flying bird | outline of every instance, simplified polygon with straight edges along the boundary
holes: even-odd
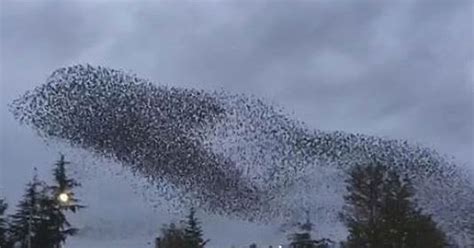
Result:
[[[347,173],[354,165],[375,160],[388,166],[411,178],[416,190],[416,201],[426,212],[432,215],[449,235],[455,238],[474,234],[474,185],[471,174],[434,150],[402,140],[387,139],[361,134],[355,134],[339,131],[329,132],[308,128],[305,124],[290,118],[283,110],[255,97],[233,94],[222,91],[209,92],[195,89],[178,88],[159,85],[122,71],[98,66],[77,65],[58,69],[47,78],[46,82],[16,99],[10,105],[11,113],[22,123],[34,128],[40,135],[48,140],[62,140],[73,146],[101,156],[114,159],[137,175],[148,178],[151,184],[170,186],[157,188],[177,199],[188,199],[211,213],[235,216],[243,219],[262,222],[295,218],[309,210],[320,225],[338,222],[338,212],[343,204],[344,180]]]

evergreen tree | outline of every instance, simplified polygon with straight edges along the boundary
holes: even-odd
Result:
[[[196,217],[196,212],[194,208],[191,208],[190,212],[185,221],[182,221],[183,227],[178,227],[174,224],[170,224],[169,226],[164,226],[161,230],[162,235],[158,242],[160,243],[159,247],[168,248],[201,248],[205,246],[208,240],[204,241],[202,229],[198,220]]]
[[[298,223],[298,231],[290,235],[289,234],[290,247],[293,248],[311,248],[315,247],[314,242],[311,237],[311,233],[313,226],[313,224],[309,221],[308,217],[305,223]]]
[[[403,247],[430,248],[441,248],[449,246],[447,239],[444,233],[438,228],[436,223],[433,220],[431,216],[422,214],[421,210],[417,210],[413,212],[412,217],[408,221],[408,222],[405,240],[406,245]]]
[[[382,197],[381,197],[384,178],[384,168],[379,165],[371,165],[366,167],[362,166],[356,166],[351,172],[347,181],[347,191],[350,193],[344,197],[347,204],[344,209],[343,218],[349,230],[348,247],[382,247],[382,236],[380,232],[381,216]]]
[[[409,179],[406,177],[402,179],[395,171],[388,171],[388,176],[384,191],[385,194],[383,204],[384,227],[382,228],[385,232],[384,239],[387,247],[394,247],[441,248],[447,246],[446,238],[443,232],[440,231],[431,216],[423,214],[422,209],[418,209],[412,201],[414,194],[414,189]]]
[[[164,226],[161,230],[161,237],[159,243],[159,247],[162,248],[181,248],[186,247],[187,243],[185,237],[185,232],[182,228],[178,227],[173,223],[168,226]]]
[[[66,212],[69,211],[75,212],[80,209],[85,207],[79,204],[79,200],[75,197],[73,189],[81,185],[78,182],[67,176],[66,167],[70,162],[66,161],[63,155],[61,155],[59,160],[55,164],[53,171],[54,180],[54,184],[48,187],[49,192],[53,196],[42,201],[43,210],[48,217],[46,221],[42,223],[43,225],[42,231],[44,236],[50,238],[51,247],[55,248],[60,246],[60,244],[65,242],[68,236],[72,236],[77,233],[78,229],[73,227],[67,219],[66,216]],[[60,198],[61,194],[65,194],[67,197],[66,201]]]
[[[313,225],[309,219],[309,214],[307,211],[307,218],[305,223],[298,223],[298,231],[293,234],[289,235],[290,247],[293,248],[326,248],[330,247],[333,242],[331,240],[323,238],[323,239],[316,240],[312,238],[311,233],[313,229]]]
[[[65,160],[64,155],[60,155],[60,159],[55,163],[55,167],[53,170],[54,184],[49,187],[56,200],[57,198],[59,203],[62,200],[58,199],[61,194],[67,194],[68,199],[67,202],[60,205],[60,209],[63,210],[75,212],[80,209],[85,207],[79,204],[80,201],[76,198],[73,189],[82,186],[75,179],[69,178],[66,171],[66,166],[71,163]]]
[[[435,247],[445,247],[446,243],[443,233],[439,231],[430,216],[423,215],[421,210],[416,208],[412,202],[414,191],[410,181],[407,177],[402,179],[398,173],[379,164],[375,163],[367,166],[356,166],[351,172],[347,181],[348,195],[345,196],[346,205],[341,215],[349,230],[348,240],[344,247],[410,248]]]
[[[38,180],[36,175],[35,175],[32,182],[28,183],[23,198],[17,206],[16,212],[10,216],[9,238],[12,243],[19,243],[21,248],[26,248],[31,241],[31,247],[37,248],[48,247],[35,245],[42,242],[45,238],[44,236],[40,235],[42,222],[45,218],[41,209],[40,203],[49,196],[47,196],[44,183]]]
[[[84,206],[78,204],[79,201],[74,197],[73,188],[79,186],[75,180],[68,178],[65,167],[69,162],[65,161],[62,154],[60,160],[57,161],[53,170],[53,174],[55,182],[51,187],[47,185],[43,182],[39,181],[35,175],[32,182],[27,185],[27,189],[23,199],[19,202],[17,212],[11,216],[10,234],[12,242],[18,242],[22,248],[27,247],[29,242],[31,242],[31,247],[36,248],[58,248],[68,237],[77,233],[77,229],[71,226],[65,215],[65,211],[70,211],[75,212]],[[68,199],[62,199],[58,196],[62,194],[66,194]]]
[[[196,213],[195,209],[191,208],[189,215],[187,216],[186,225],[184,230],[186,242],[187,243],[186,247],[189,248],[199,248],[204,247],[209,240],[204,241],[203,236],[203,234],[202,229],[198,220],[195,215]]]
[[[38,223],[39,227],[38,235],[44,238],[40,240],[36,240],[36,244],[42,247],[59,248],[61,243],[64,243],[67,237],[77,234],[77,229],[71,226],[62,210],[61,205],[56,198],[49,196],[49,197],[41,199],[40,206],[39,204],[41,213],[44,217],[41,222]]]
[[[5,216],[5,212],[8,206],[4,199],[0,199],[0,247],[7,247],[7,221]]]
[[[381,212],[382,220],[379,228],[382,233],[383,240],[386,247],[404,247],[404,245],[409,226],[410,219],[414,217],[411,200],[413,196],[413,189],[407,177],[400,181],[400,176],[392,170],[385,171],[385,178],[382,189],[382,199]]]

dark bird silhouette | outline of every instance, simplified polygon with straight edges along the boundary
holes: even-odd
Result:
[[[146,177],[160,185],[164,182],[175,190],[161,189],[172,197],[191,200],[211,213],[235,216],[254,221],[267,221],[292,218],[309,209],[318,220],[325,220],[329,223],[338,221],[337,214],[342,204],[345,172],[356,164],[376,160],[410,176],[417,190],[416,200],[423,209],[433,215],[447,233],[455,237],[472,235],[474,221],[474,185],[471,174],[433,150],[401,140],[394,140],[359,134],[311,130],[302,123],[290,119],[283,111],[256,98],[242,95],[160,86],[118,70],[87,65],[78,65],[55,70],[44,84],[18,98],[10,105],[11,111],[19,121],[34,128],[41,136],[65,141],[74,147],[82,148],[99,155],[115,159],[138,175]]]

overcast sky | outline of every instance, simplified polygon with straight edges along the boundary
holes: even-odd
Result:
[[[177,86],[210,89],[222,89],[233,92],[253,94],[285,108],[288,113],[317,129],[357,132],[395,138],[401,138],[435,148],[442,153],[454,156],[461,165],[473,167],[474,121],[473,1],[449,0],[401,1],[392,0],[364,1],[239,1],[162,1],[158,3],[135,1],[7,1],[1,0],[1,90],[0,113],[1,124],[0,175],[0,195],[5,195],[12,204],[21,193],[24,185],[32,176],[32,167],[38,166],[40,175],[46,176],[60,149],[46,147],[27,127],[19,126],[7,109],[6,104],[23,92],[42,83],[53,70],[59,67],[81,63],[106,66],[133,72],[154,82]],[[142,198],[134,195],[128,184],[119,182],[114,177],[104,178],[95,177],[84,185],[87,190],[101,185],[102,190],[93,196],[86,196],[92,206],[81,218],[82,223],[99,216],[106,222],[114,223],[122,210],[140,208],[140,213],[153,214],[147,205],[132,203]],[[149,220],[148,216],[131,214],[124,220],[142,224]],[[112,203],[123,205],[119,208],[103,205]]]

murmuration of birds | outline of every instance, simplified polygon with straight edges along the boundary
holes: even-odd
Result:
[[[404,141],[338,131],[328,132],[312,129],[286,115],[284,111],[257,98],[220,91],[209,92],[193,89],[180,88],[158,85],[123,71],[87,65],[77,65],[58,69],[49,76],[45,83],[19,97],[10,104],[10,109],[16,119],[32,128],[48,142],[60,141],[103,157],[112,159],[129,169],[137,176],[144,177],[160,191],[169,197],[183,202],[190,201],[208,212],[259,222],[300,218],[303,213],[311,213],[318,225],[325,223],[329,226],[338,221],[338,212],[343,205],[344,179],[348,170],[356,164],[377,161],[393,168],[410,177],[415,186],[417,203],[437,220],[442,228],[455,238],[466,237],[473,234],[474,224],[474,184],[469,173],[432,149]]]

